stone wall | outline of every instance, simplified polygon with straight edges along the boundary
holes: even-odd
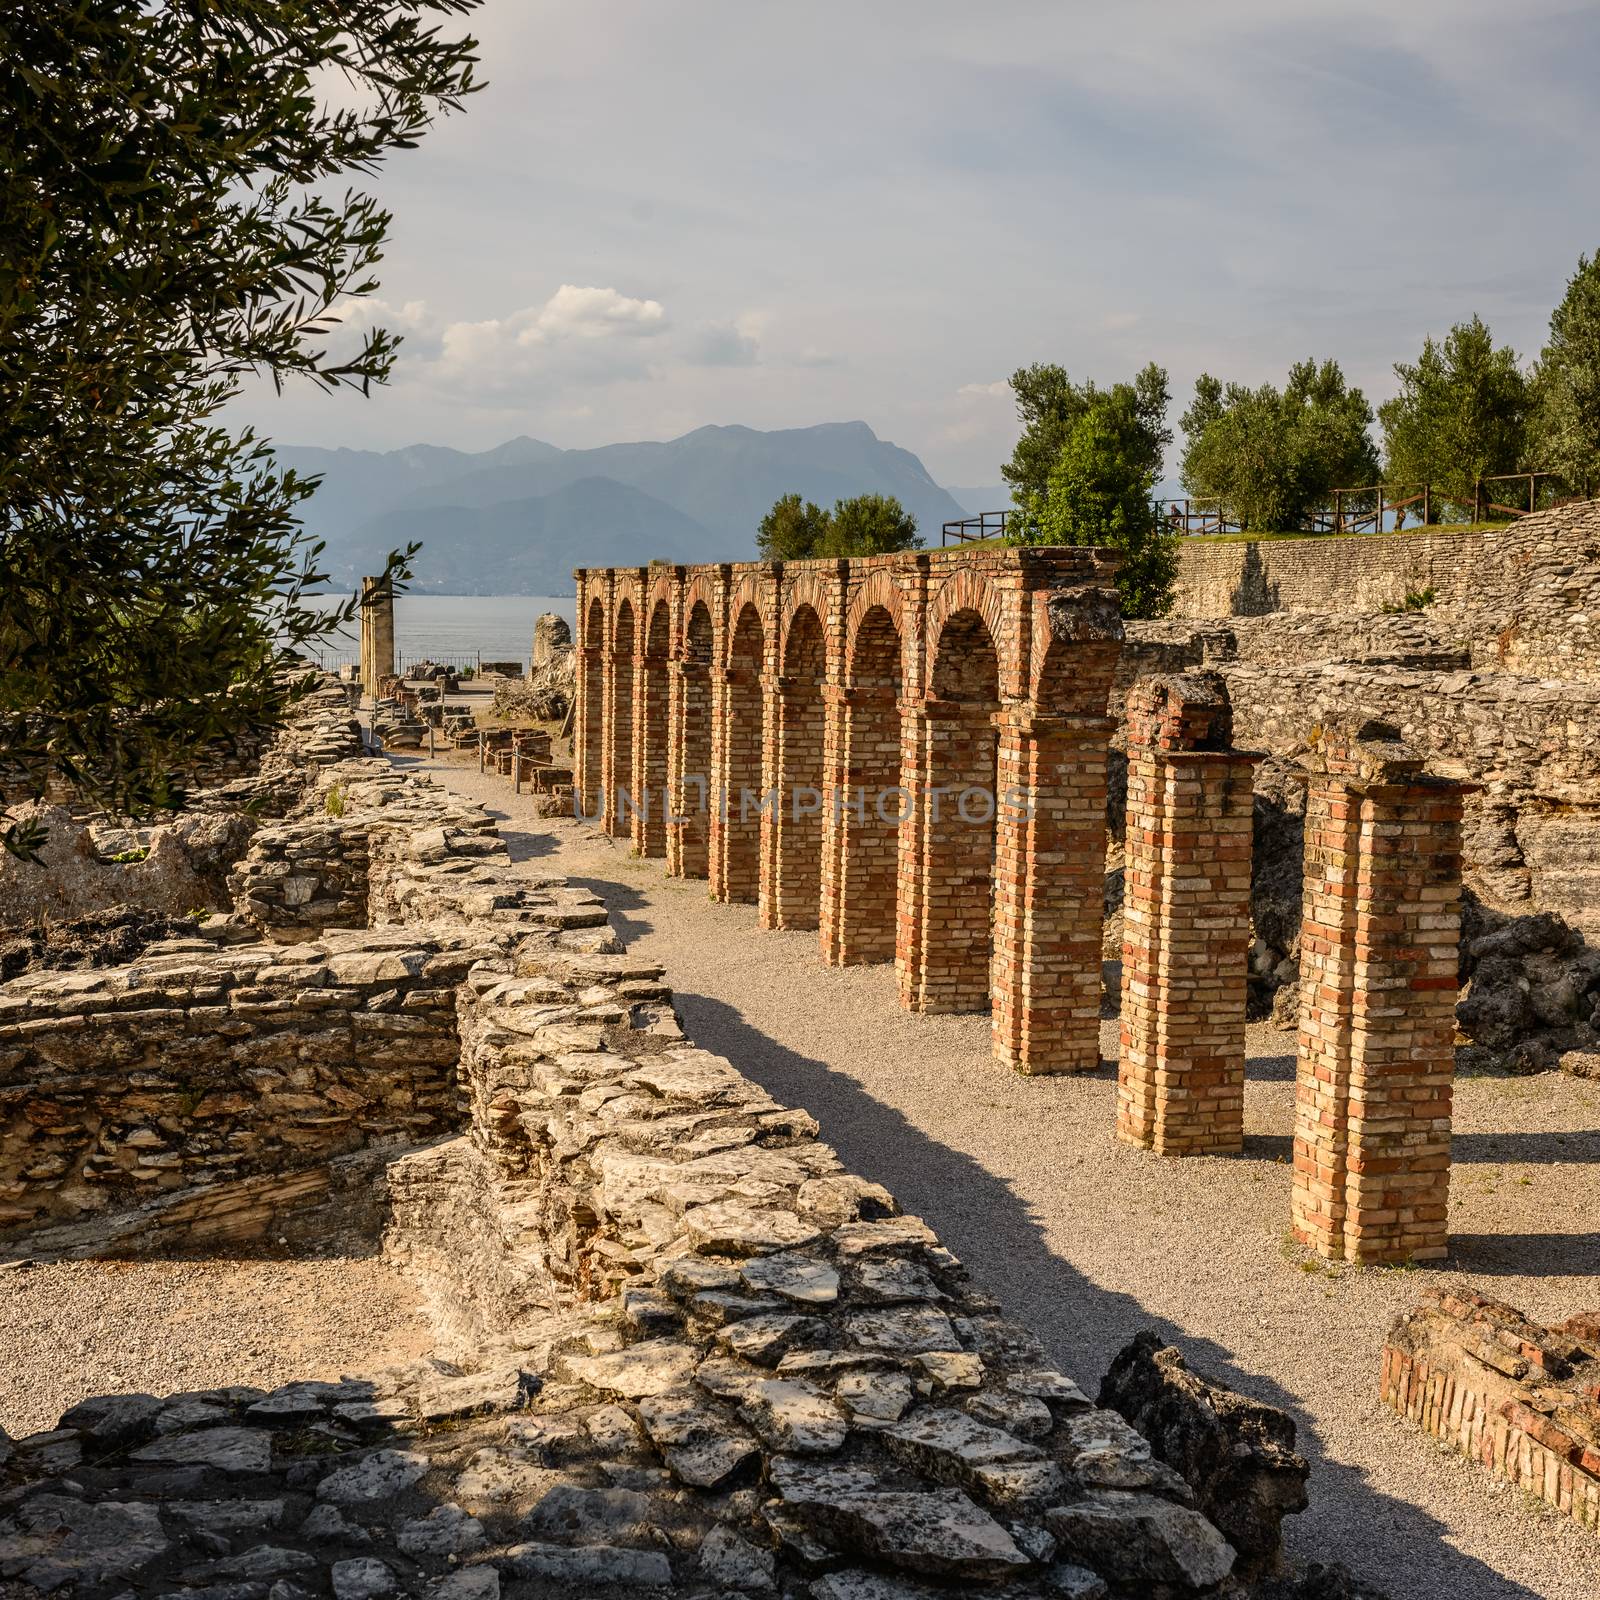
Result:
[[[455,987],[468,966],[492,948],[472,941],[352,932],[300,946],[224,948],[204,940],[172,941],[150,947],[135,965],[83,973],[33,972],[0,988],[0,1232],[12,1233],[132,1205],[155,1194],[324,1163],[330,1156],[381,1143],[415,1143],[455,1123]]]
[[[1510,1306],[1455,1286],[1428,1290],[1418,1307],[1395,1322],[1383,1350],[1380,1389],[1382,1401],[1461,1454],[1585,1526],[1600,1532],[1600,1318],[1591,1312],[1554,1329],[1537,1325]]]
[[[388,1249],[433,1291],[449,1354],[374,1379],[168,1397],[108,1396],[73,1407],[56,1431],[0,1445],[0,1576],[49,1590],[71,1583],[85,1600],[228,1584],[252,1598],[283,1575],[344,1600],[402,1594],[446,1600],[497,1600],[504,1580],[530,1596],[677,1588],[686,1595],[885,1600],[992,1590],[1009,1598],[1250,1594],[1249,1581],[1277,1565],[1276,1520],[1295,1496],[1266,1484],[1297,1472],[1287,1418],[1274,1453],[1228,1450],[1233,1475],[1219,1500],[1215,1465],[1167,1400],[1147,1405],[1162,1451],[1115,1411],[1098,1409],[968,1277],[961,1263],[877,1184],[847,1172],[812,1120],[685,1039],[658,969],[628,958],[584,891],[517,877],[485,831],[438,822],[451,803],[434,786],[353,762],[327,776],[372,812],[368,909],[415,920],[403,930],[326,932],[316,946],[160,951],[91,993],[137,1044],[145,988],[193,986],[178,1013],[214,1026],[242,998],[232,1071],[311,995],[338,992],[347,1022],[405,1016],[418,993],[386,964],[435,940],[451,966],[460,1014],[462,1132],[390,1161]],[[78,1055],[100,1022],[72,1023],[70,985],[23,1049],[64,1029],[63,1053]],[[253,957],[227,1003],[204,986],[243,949]],[[1237,1548],[1196,1504],[1249,1508]],[[174,1193],[173,1210],[199,1195],[271,1206],[244,1184]],[[1269,1579],[1274,1600],[1331,1592],[1322,1588]],[[128,1094],[156,1093],[144,1066],[122,1074]]]
[[[1522,617],[1524,623],[1507,643],[1508,663],[1539,672],[1581,659],[1581,676],[1593,676],[1600,662],[1593,623],[1585,622],[1582,639],[1565,638],[1546,625],[1552,597],[1561,599],[1558,609],[1586,613],[1597,592],[1593,568],[1600,553],[1600,504],[1588,501],[1495,527],[1460,533],[1418,532],[1391,535],[1228,542],[1188,539],[1180,545],[1180,569],[1174,615],[1183,618],[1255,616],[1271,612],[1374,613],[1431,589],[1434,604]]]

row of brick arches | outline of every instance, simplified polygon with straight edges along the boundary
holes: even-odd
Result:
[[[896,962],[902,1004],[926,1012],[991,1011],[995,1055],[1025,1072],[1078,1071],[1098,1065],[1109,692],[1122,634],[1107,562],[1093,550],[918,553],[859,561],[581,572],[577,790],[586,812],[677,875],[708,878],[714,898],[756,902],[764,927],[816,929],[827,962]],[[1429,775],[1389,729],[1325,729],[1302,760],[1308,787],[1292,1217],[1294,1235],[1327,1256],[1364,1261],[1433,1260],[1446,1253],[1462,785]],[[1206,673],[1135,681],[1126,704],[1127,794],[1117,1135],[1163,1155],[1222,1154],[1243,1149],[1245,974],[1251,932],[1253,754],[1233,749],[1225,686]]]
[[[679,876],[708,879],[713,898],[756,903],[763,927],[817,930],[823,958],[834,964],[895,961],[903,1004],[928,1013],[992,1009],[996,1055],[1027,1072],[1080,1070],[1097,1063],[1107,735],[1106,700],[1122,638],[1110,562],[1095,550],[926,551],[857,560],[579,571],[577,781],[583,811]]]

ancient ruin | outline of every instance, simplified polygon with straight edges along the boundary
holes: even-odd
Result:
[[[1294,1600],[1370,1594],[1346,1574],[1283,1570],[1280,1521],[1306,1505],[1308,1467],[1284,1410],[1230,1391],[1152,1333],[1128,1343],[1092,1399],[869,1172],[850,1172],[812,1117],[687,1037],[661,966],[628,953],[596,892],[511,856],[487,809],[406,768],[425,741],[542,807],[574,808],[627,848],[779,929],[810,931],[830,968],[893,962],[900,1004],[913,1013],[987,1012],[999,1063],[1085,1085],[1121,1035],[1101,1136],[1130,1163],[1180,1155],[1214,1187],[1248,1181],[1246,1016],[1294,1028],[1293,1174],[1282,1224],[1309,1263],[1436,1263],[1449,1257],[1452,1093],[1457,1068],[1583,1072],[1600,1057],[1600,961],[1589,948],[1598,847],[1589,635],[1551,617],[1600,599],[1600,507],[1528,519],[1495,546],[1473,534],[1477,578],[1404,613],[1336,613],[1337,593],[1416,594],[1417,572],[1373,573],[1374,544],[1444,585],[1439,536],[1186,557],[1184,603],[1213,604],[1222,562],[1238,562],[1226,615],[1123,626],[1100,552],[1004,548],[822,562],[581,572],[576,648],[541,620],[527,681],[497,683],[488,721],[447,705],[443,683],[397,680],[383,597],[369,594],[363,658],[378,754],[345,687],[328,680],[285,731],[157,830],[61,810],[44,864],[0,863],[0,905],[17,931],[0,948],[0,1240],[12,1257],[59,1261],[306,1248],[333,1235],[364,1238],[425,1291],[434,1332],[428,1359],[354,1379],[83,1398],[50,1431],[0,1442],[0,1580],[44,1592],[247,1600],[540,1597],[650,1591],[836,1600],[1214,1594]],[[1593,1312],[1547,1328],[1466,1286],[1431,1283],[1358,1384],[1453,1448],[1590,1528],[1600,1514]],[[1329,612],[1263,608],[1323,593]]]
[[[1025,1073],[1077,1071],[1097,1066],[1107,731],[1105,708],[1121,636],[1109,560],[1094,550],[1006,550],[922,553],[826,562],[580,571],[576,781],[585,812],[681,877],[707,877],[714,898],[757,902],[763,927],[817,929],[825,959],[835,964],[895,960],[903,1005],[918,1012],[992,1010],[995,1055]]]

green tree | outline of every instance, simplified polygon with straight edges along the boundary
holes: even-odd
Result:
[[[825,544],[831,530],[830,513],[795,493],[780,496],[758,525],[757,546],[762,559],[791,561],[814,558],[826,554]]]
[[[1533,414],[1528,465],[1562,473],[1575,491],[1600,480],[1600,255],[1581,257],[1563,298],[1552,314],[1548,339],[1537,364],[1533,386]]]
[[[759,523],[757,542],[761,559],[786,561],[888,553],[921,546],[915,519],[895,497],[871,493],[837,501],[831,510],[825,510],[794,492],[780,497]]]
[[[837,501],[830,515],[830,526],[823,553],[839,556],[865,556],[896,552],[922,546],[915,517],[906,511],[896,497],[871,493]]]
[[[1417,363],[1396,363],[1394,370],[1402,385],[1400,394],[1380,407],[1379,416],[1384,431],[1385,478],[1394,483],[1428,482],[1435,488],[1431,515],[1437,516],[1442,498],[1471,505],[1478,479],[1517,471],[1526,450],[1530,387],[1510,346],[1496,347],[1489,327],[1477,316],[1454,326],[1441,344],[1427,337]]]
[[[1197,382],[1193,403],[1180,420],[1187,440],[1180,475],[1191,497],[1219,497],[1226,512],[1250,532],[1298,528],[1334,487],[1367,485],[1377,478],[1377,461],[1368,430],[1374,416],[1361,390],[1349,387],[1337,362],[1296,362],[1282,391],[1270,383],[1253,389],[1203,374]]]
[[[390,150],[408,146],[473,88],[473,40],[442,38],[437,18],[468,13],[478,0],[344,0],[338,7],[235,0],[224,6],[163,0],[31,0],[0,14],[0,413],[0,752],[10,793],[38,793],[59,777],[102,804],[137,814],[180,802],[183,770],[209,742],[279,718],[308,680],[289,670],[301,649],[346,621],[354,605],[314,609],[321,546],[304,538],[294,512],[316,483],[275,471],[268,447],[249,430],[231,431],[217,417],[249,373],[364,390],[388,376],[398,340],[376,329],[344,356],[330,343],[342,301],[370,294],[390,216],[358,192],[325,198],[330,182],[375,169]]]
[[[1166,371],[1152,363],[1139,372],[1131,383],[1119,382],[1106,391],[1089,382],[1073,384],[1063,366],[1041,363],[1015,371],[1010,381],[1023,431],[1002,473],[1024,518],[1036,516],[1047,494],[1049,477],[1077,420],[1099,401],[1114,396],[1131,408],[1139,426],[1130,465],[1159,479],[1165,450],[1173,438],[1165,420],[1170,398]]]
[[[1117,583],[1123,615],[1138,618],[1160,617],[1170,609],[1178,567],[1177,538],[1161,528],[1153,495],[1158,476],[1149,464],[1147,423],[1127,385],[1102,395],[1078,416],[1067,435],[1048,476],[1045,493],[1025,537],[1027,542],[1057,545],[1100,545],[1113,547],[1121,557]]]

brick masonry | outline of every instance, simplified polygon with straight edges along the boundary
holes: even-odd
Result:
[[[1097,1065],[1108,694],[1122,636],[1109,558],[1102,550],[922,551],[858,560],[578,571],[585,649],[578,676],[576,783],[588,810],[643,855],[665,853],[671,874],[706,877],[714,899],[756,902],[763,927],[813,929],[830,964],[895,960],[903,1004],[923,1012],[992,1010],[996,1056],[1026,1072],[1079,1070]],[[663,662],[672,690],[655,688]],[[641,617],[651,619],[641,655]]]
[[[1461,876],[1460,847],[1463,786],[1423,774],[1421,758],[1378,728],[1355,733],[1330,730],[1307,759],[1311,774],[1305,821],[1305,856],[1292,1219],[1294,1236],[1326,1258],[1368,1263],[1432,1260],[1446,1255]]]
[[[1382,1352],[1380,1399],[1461,1454],[1591,1530],[1600,1531],[1600,1316],[1590,1312],[1553,1329],[1536,1324],[1508,1305],[1455,1285],[1427,1290],[1418,1306],[1395,1321]]]
[[[1121,1022],[1117,1137],[1165,1155],[1227,1153],[1242,1150],[1247,956],[1251,935],[1250,905],[1254,755],[1229,749],[1230,727],[1225,690],[1213,674],[1141,680],[1129,697]]]

